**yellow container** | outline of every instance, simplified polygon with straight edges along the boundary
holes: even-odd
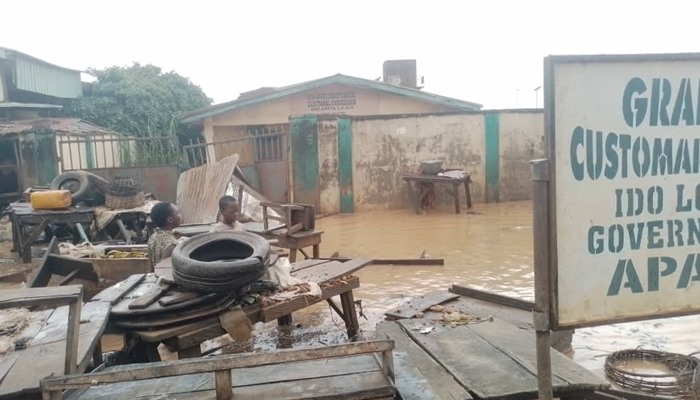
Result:
[[[30,201],[32,208],[37,210],[48,209],[64,209],[70,207],[72,203],[71,194],[70,190],[51,190],[47,191],[32,192]]]

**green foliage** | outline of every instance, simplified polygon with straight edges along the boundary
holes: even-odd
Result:
[[[202,90],[188,79],[173,72],[164,73],[159,67],[135,63],[131,66],[125,67],[115,66],[100,70],[90,68],[88,72],[96,78],[91,90],[86,91],[85,96],[75,101],[68,109],[69,114],[115,131],[138,137],[148,137],[176,135],[184,143],[201,135],[201,128],[196,126],[188,126],[177,123],[176,117],[181,113],[210,105],[211,101]]]

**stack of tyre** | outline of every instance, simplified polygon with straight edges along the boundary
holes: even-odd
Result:
[[[105,193],[107,186],[107,181],[97,175],[80,170],[68,171],[61,174],[54,178],[50,185],[50,190],[67,190],[71,192],[72,205],[76,205],[82,203],[92,206],[104,204],[105,200]]]
[[[270,246],[268,241],[257,235],[246,232],[222,231],[201,234],[188,239],[177,246],[172,252],[173,280],[182,287],[191,290],[207,292],[224,292],[231,293],[244,291],[246,287],[262,278],[270,265]]]

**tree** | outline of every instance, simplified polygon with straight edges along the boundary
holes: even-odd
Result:
[[[212,102],[199,87],[186,78],[173,71],[164,73],[158,66],[134,64],[127,67],[115,66],[100,70],[92,68],[87,71],[97,79],[81,98],[75,101],[67,110],[69,114],[120,133],[141,137],[177,135],[181,143],[187,143],[189,139],[199,137],[201,133],[201,127],[182,125],[175,119],[180,113],[207,106]]]

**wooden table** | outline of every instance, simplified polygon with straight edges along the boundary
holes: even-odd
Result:
[[[469,186],[471,182],[470,175],[465,173],[464,178],[460,179],[451,177],[443,176],[419,174],[408,174],[402,175],[402,179],[407,183],[414,205],[416,213],[420,213],[421,209],[421,204],[428,194],[433,193],[435,184],[439,184],[446,185],[448,190],[454,199],[455,213],[459,215],[460,211],[459,186],[463,184],[465,191],[467,206],[470,210],[472,206],[472,200]]]
[[[263,231],[248,231],[264,237],[269,240],[276,240],[276,246],[287,249],[289,249],[289,259],[292,263],[296,262],[297,256],[297,251],[301,252],[307,260],[320,258],[320,247],[323,231],[317,230],[311,230],[296,232],[291,234],[287,234],[283,232],[276,232],[266,233]],[[312,247],[312,255],[310,256],[303,250],[308,247]]]
[[[525,331],[498,319],[455,326],[439,321],[424,319],[405,319],[397,322],[383,322],[377,325],[376,338],[395,340],[395,372],[397,388],[403,400],[442,399],[538,399],[535,339],[533,331]],[[608,384],[554,349],[551,352],[554,398],[585,398],[596,391],[608,388]]]
[[[94,220],[94,209],[90,207],[80,208],[71,207],[64,210],[34,210],[29,203],[15,202],[17,203],[11,203],[7,211],[9,213],[13,231],[13,244],[14,250],[19,252],[22,257],[23,262],[27,263],[31,261],[32,256],[31,251],[31,245],[36,242],[40,235],[47,227],[57,224],[64,224],[76,230],[81,240],[89,241],[82,224],[91,224]]]
[[[279,326],[289,326],[293,323],[291,316],[295,312],[325,300],[329,303],[331,307],[344,321],[349,338],[355,338],[359,331],[359,324],[352,291],[360,286],[359,278],[350,274],[370,264],[372,260],[360,259],[353,259],[344,262],[312,259],[292,264],[292,276],[304,281],[315,282],[321,286],[322,293],[320,297],[301,296],[263,307],[259,303],[241,308],[252,323],[278,321]],[[201,355],[200,346],[202,342],[227,334],[219,319],[219,315],[228,309],[212,315],[206,315],[196,320],[173,324],[164,328],[148,329],[123,329],[110,324],[110,331],[127,335],[138,339],[148,344],[146,351],[152,361],[158,361],[158,353],[156,349],[159,343],[164,343],[177,351],[179,358],[197,357]],[[157,282],[156,276],[134,275],[119,284],[109,288],[94,297],[92,301],[104,301],[119,307],[118,302],[134,302],[139,298],[129,293],[147,293]],[[169,270],[160,263],[156,268],[156,274],[169,279]],[[335,296],[340,296],[340,306],[333,300]]]
[[[52,374],[72,374],[84,372],[91,360],[100,365],[102,356],[100,342],[100,338],[106,326],[110,308],[109,303],[88,303],[82,306],[82,286],[73,286],[9,290],[0,290],[0,309],[42,305],[50,307],[59,307],[29,313],[27,326],[15,333],[10,339],[26,341],[26,348],[16,348],[12,351],[0,356],[0,398],[39,393],[40,380]]]

